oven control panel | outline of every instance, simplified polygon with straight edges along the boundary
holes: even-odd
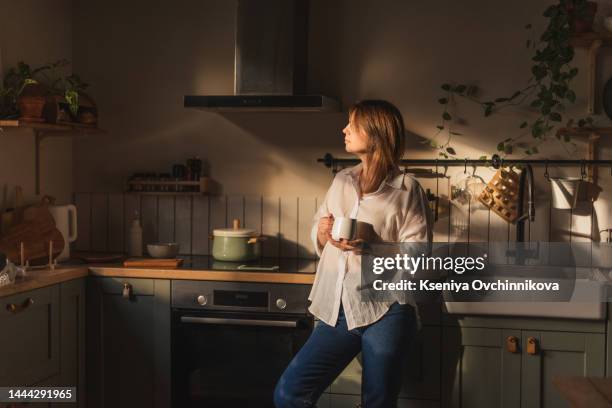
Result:
[[[172,307],[184,309],[231,310],[242,311],[259,311],[283,313],[307,313],[308,299],[311,285],[291,284],[279,284],[205,281],[172,280]]]

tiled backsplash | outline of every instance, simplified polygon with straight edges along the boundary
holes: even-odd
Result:
[[[75,202],[78,209],[78,238],[76,242],[76,250],[125,252],[131,222],[137,209],[141,215],[144,243],[159,242],[176,242],[180,244],[182,254],[208,255],[211,250],[210,236],[214,228],[222,228],[230,226],[233,219],[238,218],[243,226],[260,231],[269,238],[262,243],[263,256],[273,256],[311,258],[314,256],[310,239],[310,228],[317,204],[317,198],[244,196],[233,195],[216,197],[198,196],[140,195],[117,193],[76,193]]]
[[[75,194],[75,203],[78,208],[78,236],[76,250],[124,252],[131,222],[137,209],[141,214],[144,243],[173,241],[181,244],[181,254],[208,255],[211,250],[210,234],[214,228],[230,226],[233,218],[240,218],[245,226],[260,231],[269,238],[263,245],[264,256],[314,258],[310,236],[313,216],[322,197],[295,197],[227,195],[217,197],[201,196],[141,195],[122,193],[94,193],[82,192]],[[485,242],[492,241],[510,242],[515,240],[516,226],[508,223],[476,201],[464,207],[448,202],[450,186],[452,178],[418,178],[421,185],[440,197],[439,218],[435,225],[434,240],[438,242]],[[540,182],[536,199],[536,221],[526,223],[525,240],[530,241],[556,241],[589,242],[598,236],[593,223],[593,205],[588,203],[578,210],[558,210],[550,207],[549,185]]]

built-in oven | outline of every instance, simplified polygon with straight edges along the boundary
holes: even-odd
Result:
[[[172,383],[173,407],[207,407],[273,407],[273,393],[276,382],[293,357],[306,341],[313,328],[313,319],[306,310],[310,285],[249,283],[203,281],[172,281]]]

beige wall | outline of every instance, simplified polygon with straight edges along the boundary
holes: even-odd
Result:
[[[45,1],[41,0],[0,0],[0,72],[23,60],[35,67],[62,58],[72,59],[72,0]],[[35,144],[33,132],[23,129],[0,132],[0,209],[12,206],[14,186],[21,185],[28,201],[34,200],[35,180]],[[41,192],[55,196],[60,204],[72,201],[72,143],[70,138],[65,136],[46,139],[41,142]]]
[[[74,55],[76,70],[94,84],[93,91],[100,108],[101,124],[108,134],[76,138],[74,148],[74,179],[76,191],[121,191],[128,176],[135,171],[163,171],[193,154],[207,160],[211,175],[222,184],[227,193],[244,194],[317,196],[325,192],[331,173],[314,160],[326,152],[342,154],[341,130],[345,119],[343,114],[238,113],[222,115],[182,108],[183,94],[228,94],[232,90],[234,1],[189,0],[166,2],[94,0],[74,3]],[[443,0],[433,2],[352,0],[313,0],[311,13],[310,58],[310,89],[336,97],[346,106],[357,99],[371,97],[389,99],[398,105],[404,114],[408,130],[413,134],[408,157],[435,157],[416,141],[417,136],[432,138],[441,110],[436,101],[442,94],[439,85],[447,81],[471,81],[481,86],[485,97],[509,95],[528,79],[531,53],[525,49],[525,23],[533,23],[538,33],[543,27],[542,13],[550,0],[512,2],[477,0],[466,2]],[[455,129],[465,135],[454,138],[459,157],[493,154],[498,140],[518,135],[518,124],[534,115],[522,108],[508,110],[484,120],[478,107],[465,102],[456,107],[454,114],[466,121]],[[571,112],[581,117],[585,112],[586,54],[578,50],[575,64],[581,71],[576,81],[578,100]],[[602,181],[604,192],[596,205],[600,227],[610,227],[608,204],[612,187],[609,176]],[[597,86],[600,90],[612,71],[610,53],[604,51]],[[552,143],[542,150],[547,157],[565,157],[561,146]],[[603,141],[600,156],[610,158],[610,140]],[[610,1],[600,1],[601,17],[610,10]],[[550,169],[550,174],[561,174],[563,170]],[[610,123],[601,116],[598,125]],[[577,169],[564,169],[575,176]]]
[[[129,174],[139,170],[169,171],[173,163],[182,162],[189,156],[196,155],[208,161],[213,177],[219,181],[227,192],[237,191],[249,193],[277,194],[281,192],[292,194],[319,192],[329,180],[329,173],[314,162],[326,150],[340,149],[342,115],[254,114],[234,114],[226,116],[182,108],[183,95],[191,93],[209,93],[226,94],[232,91],[234,1],[191,1],[163,2],[151,7],[150,2],[132,1],[127,6],[122,3],[121,12],[116,12],[117,1],[78,2],[75,13],[75,31],[84,34],[75,37],[74,53],[78,71],[93,83],[101,118],[100,126],[108,130],[108,134],[76,140],[75,183],[79,191],[121,191]]]

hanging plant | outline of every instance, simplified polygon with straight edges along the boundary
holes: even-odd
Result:
[[[430,145],[439,150],[439,155],[445,158],[457,156],[451,145],[452,137],[461,134],[453,130],[450,108],[460,98],[480,105],[485,118],[508,107],[521,105],[528,103],[529,107],[537,111],[539,116],[531,121],[524,121],[517,126],[523,132],[516,137],[509,137],[497,143],[497,151],[504,155],[515,153],[521,147],[526,155],[538,154],[540,145],[549,139],[551,133],[564,119],[564,114],[567,104],[573,104],[577,96],[570,86],[572,81],[578,73],[578,69],[570,65],[574,57],[574,48],[570,45],[571,27],[577,19],[588,19],[592,9],[586,0],[560,0],[558,4],[549,6],[543,14],[548,20],[548,25],[537,41],[534,40],[532,24],[527,24],[528,38],[524,46],[535,51],[532,59],[531,76],[524,87],[513,92],[508,96],[500,97],[490,100],[481,100],[478,96],[480,90],[476,85],[444,83],[440,88],[447,93],[437,101],[442,105],[441,123],[436,126],[438,130],[433,139],[429,141]],[[578,120],[568,119],[565,126],[570,128],[575,123],[580,127],[593,124],[592,118],[588,117]],[[567,134],[562,135],[555,133],[557,139],[576,147]],[[446,140],[442,143],[436,139],[446,131]],[[531,141],[522,141],[523,136],[532,136]]]

